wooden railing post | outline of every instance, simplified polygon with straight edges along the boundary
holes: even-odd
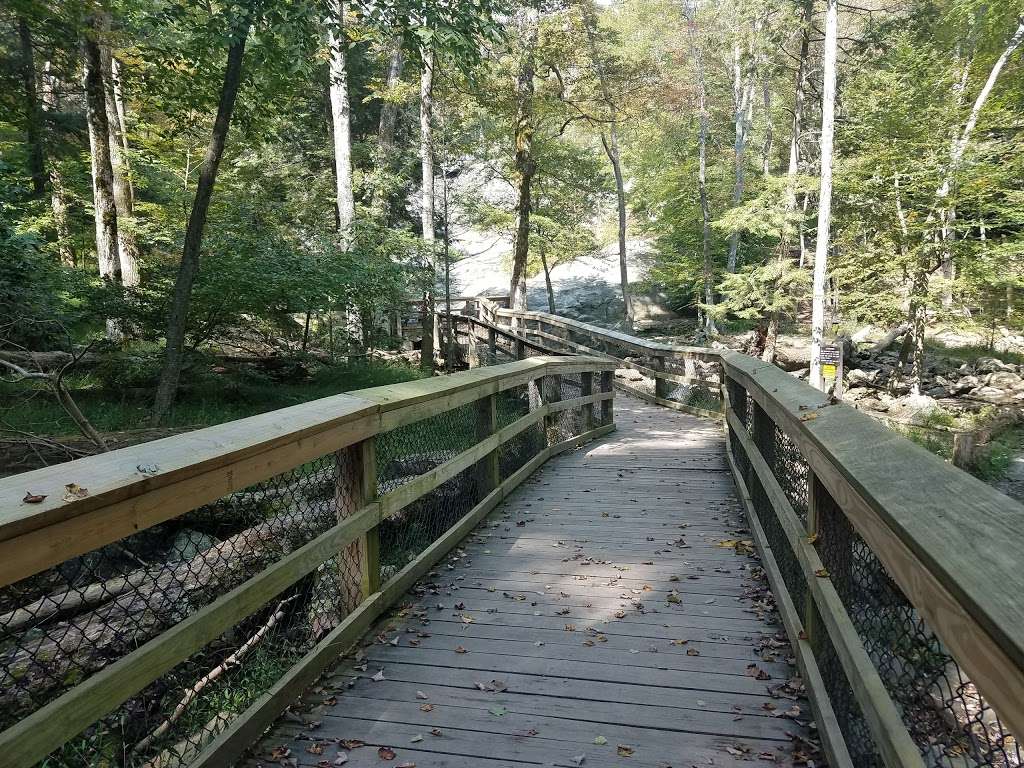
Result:
[[[498,429],[498,418],[497,409],[498,395],[492,394],[478,400],[476,404],[476,441],[480,442],[495,433]],[[501,484],[499,456],[499,450],[497,447],[477,463],[477,481],[479,493],[479,499],[482,499]]]
[[[594,409],[593,404],[588,404],[582,408],[583,420],[582,428],[583,432],[588,432],[594,428],[594,424],[593,413]],[[581,396],[586,397],[594,394],[593,385],[593,372],[585,372],[581,374]]]
[[[515,354],[516,360],[521,360],[526,358],[526,349],[525,344],[522,339],[517,339],[515,345]]]
[[[541,396],[542,404],[547,405],[561,400],[561,375],[545,375],[541,380]],[[544,419],[548,446],[559,442],[557,431],[560,413],[548,414]]]
[[[671,382],[656,375],[653,380],[655,385],[654,392],[655,396],[662,399],[668,399],[671,392]],[[661,355],[652,358],[651,368],[657,372],[665,372],[665,357]]]
[[[488,348],[490,360],[492,364],[496,362],[497,349],[496,340],[496,331],[492,328],[488,328]]]
[[[341,521],[355,513],[377,497],[377,470],[374,438],[369,438],[337,452],[336,461],[337,472],[335,498],[337,520]],[[377,591],[380,585],[379,533],[376,525],[340,553],[340,571],[342,595],[339,602],[346,613],[354,610],[364,598]],[[358,580],[345,577],[359,573]]]
[[[610,398],[605,400],[601,401],[601,422],[602,426],[612,424],[614,420],[613,399]],[[601,371],[601,392],[612,392],[614,384],[614,371]]]
[[[480,362],[477,345],[476,323],[472,320],[467,320],[468,341],[467,358],[468,368],[473,369],[480,366]]]

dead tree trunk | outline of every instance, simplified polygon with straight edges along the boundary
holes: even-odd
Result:
[[[72,243],[69,219],[69,211],[67,190],[59,164],[52,157],[48,163],[48,173],[50,184],[51,210],[53,218],[59,256],[62,264],[67,267],[76,267],[77,257]],[[54,114],[60,110],[56,79],[53,75],[51,62],[47,61],[44,65],[42,75],[42,105],[44,114]]]
[[[45,194],[46,172],[45,154],[43,141],[42,114],[37,90],[32,33],[26,18],[19,16],[17,20],[20,49],[20,66],[24,92],[26,140],[28,152],[29,170],[32,181],[33,194],[40,197]]]

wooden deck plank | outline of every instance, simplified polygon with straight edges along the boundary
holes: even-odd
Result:
[[[394,614],[379,623],[356,654],[345,659],[297,707],[300,717],[283,720],[254,751],[252,766],[276,746],[287,746],[300,767],[336,758],[339,739],[360,739],[369,746],[346,751],[349,766],[382,765],[376,748],[390,746],[400,762],[455,768],[542,765],[574,767],[585,754],[584,766],[734,766],[789,762],[792,735],[806,736],[807,703],[777,693],[794,672],[775,614],[764,605],[764,582],[753,558],[727,544],[749,538],[726,464],[721,430],[700,419],[620,397],[615,405],[619,430],[597,443],[553,459],[499,506]],[[633,749],[628,758],[617,753],[618,743]],[[306,749],[315,743],[326,746],[321,755]],[[314,730],[299,718],[320,723]]]

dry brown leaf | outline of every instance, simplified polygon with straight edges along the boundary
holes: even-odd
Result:
[[[26,491],[25,495],[23,498],[23,503],[33,504],[37,504],[43,502],[48,496],[44,494],[34,494],[30,491]]]
[[[633,755],[635,750],[631,747],[626,745],[619,744],[617,747],[617,752],[618,756],[623,757],[629,757]]]
[[[389,761],[395,759],[396,753],[389,747],[385,746],[381,746],[378,750],[378,757],[382,760]]]

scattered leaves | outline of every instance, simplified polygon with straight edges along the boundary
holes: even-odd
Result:
[[[63,502],[71,502],[85,498],[90,494],[87,488],[82,487],[75,483],[71,483],[66,485],[65,486],[65,492],[63,498]]]
[[[387,761],[394,760],[396,757],[396,753],[389,747],[385,746],[381,746],[378,750],[378,755],[379,759]]]

